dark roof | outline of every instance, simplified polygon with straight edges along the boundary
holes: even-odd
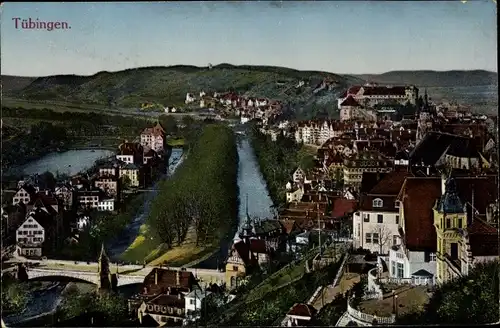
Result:
[[[360,190],[361,193],[366,193],[370,191],[387,173],[364,172],[363,172]]]
[[[444,133],[436,132],[428,132],[425,136],[410,153],[410,159],[413,164],[421,164],[433,166],[441,157],[445,152],[449,153],[452,148],[455,154],[462,154],[456,148],[462,145],[470,145],[467,147],[472,147],[473,143],[466,140],[471,138]]]
[[[446,152],[447,155],[463,158],[478,158],[479,156],[477,149],[476,143],[474,139],[462,137],[463,138],[454,138],[451,143]]]
[[[411,274],[411,276],[428,277],[432,277],[433,275],[433,274],[423,269],[421,269]]]
[[[238,240],[240,241],[235,241],[235,242],[232,247],[232,251],[235,251],[239,256],[242,260],[243,262],[246,266],[250,265],[253,259],[253,257],[251,257],[249,246],[242,240]]]
[[[166,293],[163,293],[145,303],[150,304],[164,306],[184,309],[185,305],[185,301],[182,295],[182,294],[175,295],[171,295]],[[148,313],[161,313],[161,308],[160,311],[156,312],[154,310],[152,311],[148,311]]]
[[[263,220],[256,222],[254,225],[254,229],[256,234],[266,234],[272,232],[282,231],[282,226],[278,220]]]
[[[280,222],[284,228],[286,234],[290,234],[296,227],[295,220],[285,219],[284,220],[280,220]]]
[[[471,251],[473,256],[498,256],[498,233],[496,228],[491,226],[479,218],[475,217],[471,225],[466,229],[469,234],[469,242],[471,247]]]
[[[458,194],[462,202],[471,204],[474,203],[474,208],[481,214],[485,214],[488,206],[496,201],[498,193],[498,180],[496,175],[491,176],[469,177],[455,177],[455,181]],[[472,200],[473,194],[474,196],[474,200]]]
[[[409,158],[409,152],[406,150],[401,150],[397,152],[396,153],[394,159],[397,160],[408,160]]]
[[[387,196],[389,195],[380,195],[362,194],[360,201],[360,209],[363,211],[377,211],[392,212],[396,212],[399,210],[395,206],[395,202],[398,195]],[[383,203],[382,207],[377,208],[373,208],[373,200],[380,199]]]
[[[360,106],[358,102],[350,95],[339,105],[342,106],[358,106],[358,107]]]
[[[290,309],[287,314],[287,315],[291,315],[307,317],[312,317],[316,314],[317,310],[312,306],[308,304],[300,303],[295,303]]]
[[[194,276],[191,272],[187,271],[183,271],[173,270],[158,268],[154,268],[144,279],[143,286],[148,288],[148,294],[154,294],[166,290],[170,287],[171,288],[178,288],[191,290],[194,285],[196,285],[196,280]],[[155,275],[158,274],[158,284],[155,283]],[[179,277],[179,284],[177,284],[177,277]]]
[[[34,186],[26,184],[24,185],[19,189],[24,189],[30,196],[31,197],[36,194],[36,190]]]
[[[398,195],[405,180],[407,176],[412,176],[412,174],[405,170],[401,170],[397,171],[394,171],[387,174],[379,181],[368,193],[372,195],[393,195],[397,196]]]
[[[456,184],[454,178],[450,178],[446,180],[445,193],[441,195],[437,204],[436,209],[441,213],[464,213],[464,205],[459,196],[457,190]]]
[[[374,86],[372,87],[368,86],[363,86],[363,91],[364,89],[363,95],[402,95],[404,96],[406,92],[406,87],[402,86],[396,86],[392,87],[384,86]]]
[[[405,235],[406,247],[411,250],[424,250],[435,251],[437,241],[433,215],[433,208],[437,200],[441,195],[441,178],[429,177],[424,178],[418,177],[407,177],[398,198],[402,203],[404,213],[405,227]]]

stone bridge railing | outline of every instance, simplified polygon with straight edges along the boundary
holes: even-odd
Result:
[[[361,325],[365,326],[380,325],[389,325],[394,324],[396,319],[395,315],[391,315],[390,317],[383,317],[367,314],[355,309],[350,306],[350,300],[347,300],[347,313],[350,319],[356,322]]]

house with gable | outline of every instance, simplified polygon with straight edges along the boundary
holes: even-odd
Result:
[[[151,128],[147,128],[142,131],[140,138],[140,143],[144,148],[148,148],[153,150],[156,152],[163,152],[165,148],[166,140],[166,134],[164,129],[159,122],[155,126]]]
[[[46,223],[48,219],[47,214],[40,211],[33,211],[28,214],[25,220],[18,228],[16,232],[16,250],[18,255],[30,257],[30,256],[34,256],[38,257],[42,256],[42,247],[45,240],[45,229],[42,223]]]
[[[396,199],[407,177],[412,175],[405,170],[401,170],[391,172],[385,175],[370,191],[362,193],[360,197],[360,207],[353,217],[353,246],[356,248],[361,248],[381,254],[388,254],[391,247],[399,244],[400,210],[400,204]]]
[[[436,235],[434,226],[433,209],[436,199],[440,197],[441,193],[441,179],[433,177],[407,177],[397,198],[399,203],[400,217],[400,243],[390,248],[387,265],[390,277],[401,280],[410,280],[416,284],[426,284],[435,282],[436,269],[437,249]]]
[[[151,318],[155,320],[159,326],[180,326],[186,317],[185,297],[195,289],[199,287],[195,277],[191,272],[180,270],[174,270],[159,268],[154,268],[145,278],[140,292],[132,296],[128,301],[129,312],[138,316],[141,323],[147,318]]]
[[[34,186],[26,184],[21,185],[18,190],[15,194],[12,200],[12,205],[16,205],[20,203],[27,204],[28,204],[35,195],[37,192],[36,188]]]

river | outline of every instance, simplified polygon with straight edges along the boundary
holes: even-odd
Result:
[[[74,175],[92,167],[96,160],[97,160],[111,156],[115,153],[112,151],[100,149],[93,150],[74,150],[58,153],[57,152],[51,153],[41,158],[20,167],[24,174],[31,175],[38,173],[39,174],[49,171],[55,174],[57,173],[70,175]]]
[[[250,217],[258,219],[272,218],[273,214],[271,208],[272,202],[268,194],[266,184],[261,173],[253,150],[247,137],[241,134],[238,138],[238,152],[239,160],[237,184],[239,188],[240,202],[238,220],[239,228],[245,223],[247,210]],[[126,229],[119,240],[112,242],[107,253],[113,258],[120,254],[132,243],[149,212],[149,204],[157,192],[151,192],[148,196],[143,210]],[[23,313],[23,319],[55,309],[60,300],[61,288],[55,288],[50,291],[36,294],[36,301],[30,301],[30,308]],[[220,250],[212,257],[200,263],[195,267],[214,269],[219,266],[219,258],[222,262],[226,258],[232,239],[221,241]],[[65,157],[63,153],[51,155],[40,159],[44,164],[34,162],[26,166],[32,170],[36,167],[54,172],[62,164],[57,155]],[[182,160],[182,149],[173,149],[169,162],[169,175],[173,173]],[[92,165],[89,159],[87,163],[80,163],[84,165]],[[44,171],[30,171],[36,174]],[[248,196],[248,210],[245,204]],[[82,158],[91,158],[82,154]],[[67,161],[73,166],[74,162]]]
[[[262,175],[256,158],[247,136],[239,134],[238,137],[238,154],[239,158],[237,183],[238,183],[240,203],[239,202],[238,230],[233,239],[222,241],[218,252],[208,259],[199,263],[194,267],[208,269],[215,269],[219,268],[219,264],[226,259],[229,248],[234,240],[238,238],[238,232],[246,221],[247,213],[251,218],[256,220],[269,219],[273,218],[273,213],[271,208],[273,204],[268,194],[267,187]],[[246,204],[246,200],[248,196],[248,210]]]

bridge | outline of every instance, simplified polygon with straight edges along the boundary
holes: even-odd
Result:
[[[121,191],[126,194],[132,194],[140,192],[157,192],[161,191],[158,189],[151,188],[147,189],[141,189],[125,190]]]
[[[118,286],[141,283],[143,282],[145,277],[155,268],[160,268],[172,270],[184,270],[193,273],[194,276],[204,283],[215,283],[220,285],[224,283],[225,279],[225,272],[213,269],[182,268],[178,267],[159,267],[134,265],[118,266],[110,266],[110,271],[117,274]],[[45,267],[42,265],[38,267],[27,267],[26,272],[29,279],[43,280],[44,278],[59,277],[64,277],[89,282],[97,285],[99,277],[97,267],[97,263],[78,266],[74,265],[69,266],[61,265],[58,267]]]

